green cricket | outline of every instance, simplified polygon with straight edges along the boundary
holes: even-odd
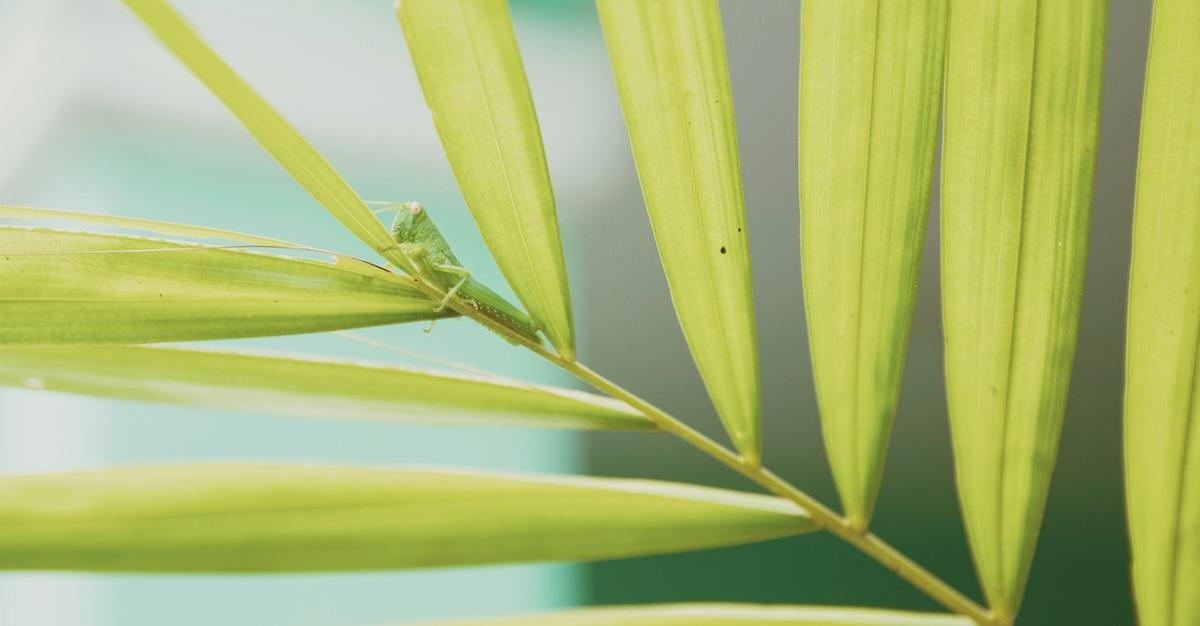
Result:
[[[397,213],[392,229],[392,235],[400,252],[410,263],[417,279],[445,292],[443,299],[434,310],[441,311],[456,297],[491,317],[497,319],[531,340],[541,343],[539,335],[540,326],[527,314],[475,279],[456,257],[447,241],[419,202],[397,202],[391,206]]]

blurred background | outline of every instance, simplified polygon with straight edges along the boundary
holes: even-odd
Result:
[[[283,173],[206,90],[153,41],[117,0],[0,0],[0,202],[155,218],[251,232],[362,255],[369,253]],[[348,626],[527,611],[569,605],[703,600],[871,605],[936,610],[936,605],[831,536],[816,534],[752,546],[596,564],[511,566],[397,573],[265,576],[102,576],[52,573],[0,574],[0,625],[77,626],[145,625]],[[513,0],[512,7],[555,184],[584,362],[716,437],[722,434],[676,323],[650,233],[594,8],[588,0]],[[11,473],[182,461],[281,460],[388,465],[413,463],[662,478],[749,489],[737,476],[665,435],[596,434],[293,420],[0,389],[0,472]],[[465,264],[495,287],[502,285],[453,184],[388,0],[176,0],[177,5],[216,49],[317,146],[366,199],[419,199],[432,208]],[[1077,359],[1059,460],[1021,625],[1132,624],[1121,483],[1120,410],[1124,305],[1139,112],[1150,3],[1112,2],[1091,247]],[[753,255],[764,383],[766,464],[828,503],[837,502],[821,444],[809,362],[799,270],[795,145],[799,3],[795,0],[726,0],[722,5],[738,120]],[[937,200],[935,196],[907,365],[875,530],[932,570],[978,598],[955,498],[944,401],[937,275]],[[534,380],[569,385],[571,381],[465,321],[449,321],[427,336],[417,328],[380,328],[366,334],[410,348]],[[341,337],[317,335],[225,343],[404,362]]]

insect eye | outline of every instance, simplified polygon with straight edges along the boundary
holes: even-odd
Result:
[[[413,201],[410,206],[410,215],[415,216],[420,215],[423,211],[422,205],[418,202]]]

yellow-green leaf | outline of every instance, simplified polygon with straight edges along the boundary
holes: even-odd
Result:
[[[205,465],[122,469],[6,477],[0,483],[0,569],[213,572],[265,572],[418,568],[507,562],[603,559],[732,545],[794,535],[815,530],[809,519],[790,503],[777,498],[681,484],[631,480],[469,473],[435,470],[273,465]]]
[[[0,344],[144,343],[305,333],[430,319],[454,314],[434,311],[436,304],[415,288],[411,279],[360,261],[341,258],[335,263],[123,235],[0,226]]]
[[[511,618],[478,619],[450,622],[439,622],[436,626],[544,626],[837,626],[972,626],[973,622],[966,618],[952,615],[843,607],[730,604],[676,604],[594,608]]]
[[[806,314],[825,445],[848,520],[857,528],[867,528],[878,492],[899,390],[929,208],[942,81],[946,0],[845,0],[834,2],[804,2],[802,19],[799,124],[799,167],[802,253]]]
[[[514,291],[556,350],[569,360],[574,358],[574,335],[568,283],[553,194],[536,115],[505,0],[399,0],[397,14],[424,93],[446,153],[465,200],[497,264]]]
[[[126,4],[179,60],[233,113],[256,139],[302,187],[354,234],[398,267],[409,268],[407,261],[393,250],[393,241],[388,232],[349,185],[317,151],[269,104],[210,48],[174,9],[164,0],[123,0]]]
[[[598,0],[597,5],[648,211],[678,317],[696,363],[726,429],[747,462],[757,464],[761,447],[759,373],[748,245],[733,106],[718,6],[715,0]]]
[[[1125,424],[1125,473],[1138,622],[1143,626],[1200,625],[1200,358],[1200,4],[1192,0],[1155,0],[1143,108],[1135,210],[1126,353]]]
[[[593,394],[507,380],[329,359],[290,357],[238,352],[131,346],[41,346],[0,348],[0,385],[246,412],[300,417],[416,421],[438,424],[513,425],[559,428],[654,429],[646,418],[624,403]]]
[[[202,240],[220,240],[255,246],[261,246],[265,249],[308,249],[301,245],[281,240],[237,232],[201,226],[188,225],[147,219],[53,209],[0,205],[0,219],[20,224],[51,226],[60,221],[74,226],[81,225],[107,227],[127,231],[140,231],[158,236]]]
[[[1056,454],[1076,342],[1089,219],[1100,100],[1106,4],[1103,0],[982,2],[951,0],[948,32],[942,194],[942,280],[948,402],[960,502],[981,585],[1001,620],[1016,615],[1029,572]]]

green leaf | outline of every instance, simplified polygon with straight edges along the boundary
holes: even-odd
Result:
[[[586,609],[512,618],[479,619],[451,622],[439,622],[437,626],[514,626],[527,624],[533,626],[547,625],[562,626],[850,626],[972,626],[970,619],[952,615],[841,607],[731,604],[678,604],[674,605],[651,605]]]
[[[1000,620],[1011,620],[1018,610],[1032,560],[1055,458],[1076,344],[1097,139],[1106,7],[1103,0],[980,2],[952,0],[948,30],[942,198],[942,280],[948,402],[960,501],[981,585]]]
[[[558,352],[569,361],[574,359],[574,334],[567,276],[554,201],[539,128],[507,6],[505,0],[399,0],[396,12],[446,153],[465,200],[499,268],[518,297]]]
[[[702,377],[730,436],[747,462],[757,465],[761,446],[759,374],[750,267],[733,106],[718,7],[715,0],[598,0],[597,6],[607,44],[647,208],[679,321]]]
[[[233,113],[256,139],[302,187],[354,234],[398,267],[409,269],[409,263],[392,249],[394,243],[388,232],[354,191],[322,156],[277,112],[213,51],[165,0],[123,0],[126,4],[179,60]]]
[[[1200,461],[1200,4],[1192,0],[1155,0],[1143,108],[1135,209],[1126,353],[1125,422],[1125,473],[1138,622],[1143,626],[1200,625]]]
[[[777,498],[695,486],[648,481],[338,467],[269,465],[204,465],[122,469],[7,477],[0,483],[0,569],[211,572],[269,572],[417,568],[509,562],[603,559],[723,546],[789,536],[816,529],[794,505]]]
[[[434,312],[434,304],[406,278],[361,261],[341,258],[335,263],[123,235],[0,226],[0,320],[0,344],[144,343],[305,333],[430,319],[454,314]]]
[[[0,219],[32,225],[49,225],[60,220],[68,224],[109,227],[125,231],[139,231],[165,237],[174,237],[201,240],[220,240],[270,248],[309,249],[301,245],[281,240],[254,235],[200,226],[187,225],[154,220],[53,209],[0,205]]]
[[[121,399],[160,402],[235,411],[301,417],[417,421],[439,424],[491,424],[565,428],[654,429],[646,418],[624,404],[598,395],[495,378],[486,378],[338,360],[276,356],[237,352],[130,346],[93,346],[81,351],[76,346],[48,347],[0,348],[0,384]]]
[[[946,0],[804,2],[802,19],[799,124],[799,168],[803,273],[806,313],[825,445],[848,520],[857,528],[867,528],[876,501],[897,402],[929,209],[942,81]]]

